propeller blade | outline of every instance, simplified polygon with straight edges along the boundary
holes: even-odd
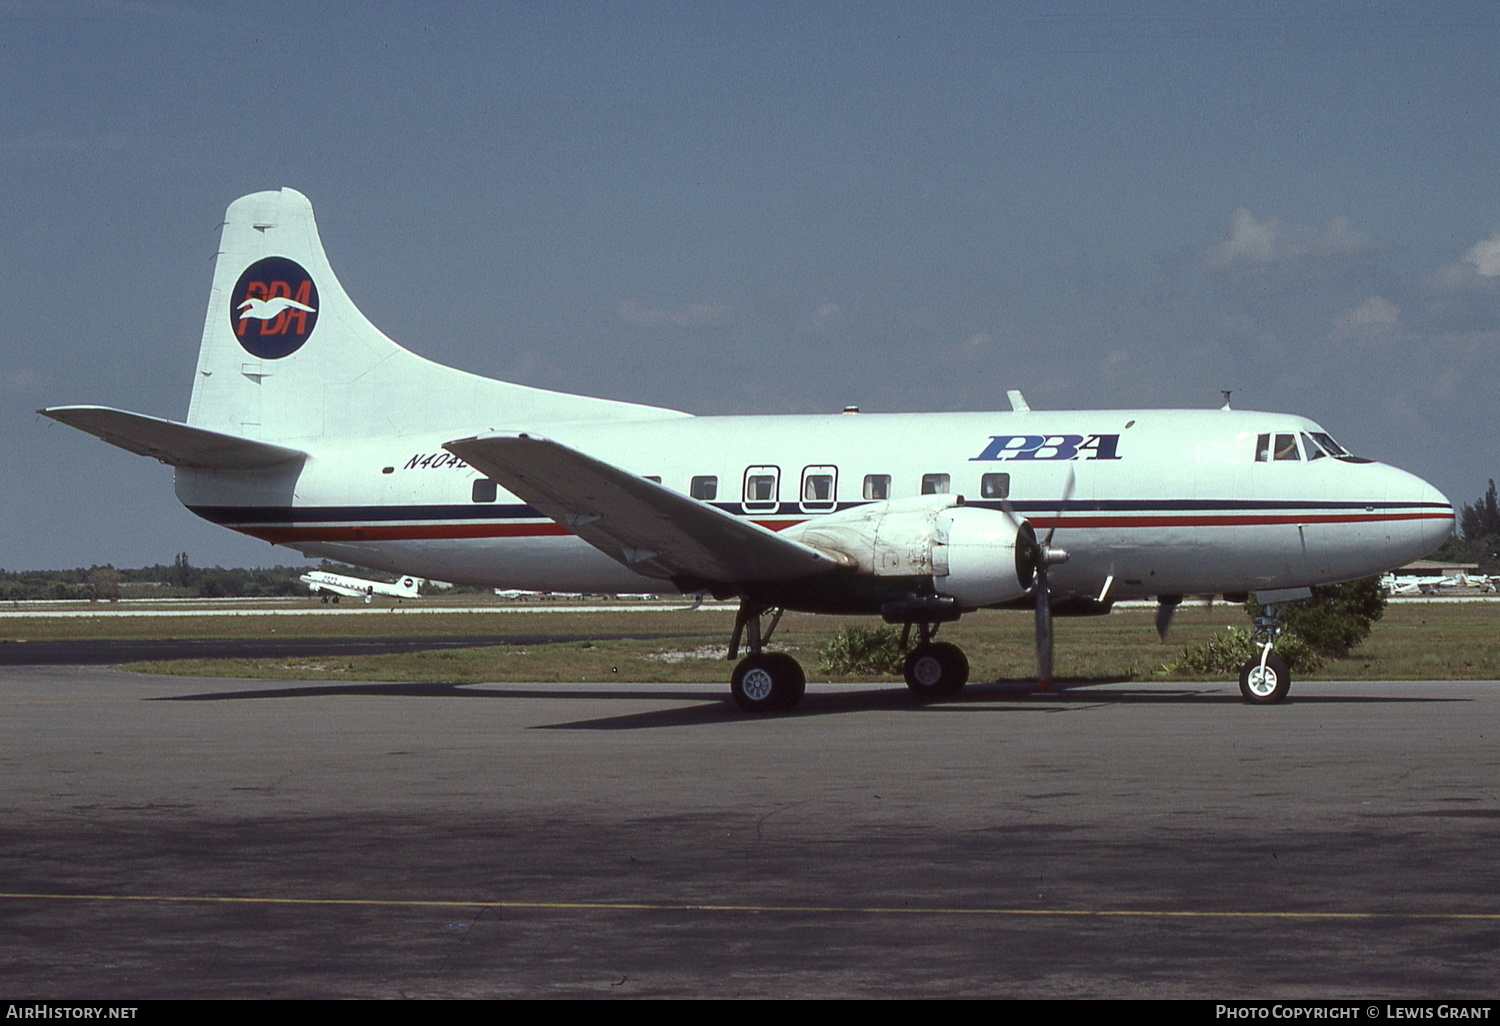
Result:
[[[1182,596],[1159,596],[1155,619],[1155,626],[1160,639],[1165,642],[1174,614],[1182,600]]]
[[[1044,550],[1050,547],[1054,535],[1063,512],[1062,508],[1072,496],[1076,485],[1076,475],[1073,469],[1070,465],[1063,491],[1060,497],[1058,508],[1042,544]]]
[[[1034,589],[1035,609],[1035,633],[1038,674],[1038,689],[1044,691],[1049,690],[1052,684],[1053,656],[1053,636],[1047,563],[1045,558],[1038,563]]]

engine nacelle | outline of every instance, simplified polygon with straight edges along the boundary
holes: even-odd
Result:
[[[1030,524],[1023,520],[1018,522],[1000,511],[957,506],[944,510],[938,517],[939,537],[946,541],[946,575],[940,574],[939,547],[934,547],[934,584],[938,594],[954,597],[962,608],[977,608],[1012,601],[1028,593],[1035,577],[1036,539]]]
[[[936,593],[954,598],[963,610],[1009,602],[1027,594],[1034,579],[1038,548],[1031,524],[998,511],[963,506],[957,496],[943,495],[868,504],[802,522],[784,531],[783,535],[833,555],[862,573],[877,577],[930,577]]]

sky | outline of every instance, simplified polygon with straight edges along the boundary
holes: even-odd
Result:
[[[1236,407],[1309,415],[1353,451],[1421,474],[1459,503],[1473,501],[1500,472],[1495,415],[1500,352],[1500,3],[908,2],[183,3],[172,0],[0,0],[0,569],[165,563],[184,550],[195,565],[269,565],[303,558],[196,520],[173,498],[170,469],[35,415],[38,406],[93,402],[180,420],[185,414],[223,209],[245,193],[290,185],[312,199],[329,258],[354,301],[390,336],[425,357],[506,380],[711,414],[1006,409],[1005,390],[1022,389],[1033,408],[1217,407],[1228,388]]]

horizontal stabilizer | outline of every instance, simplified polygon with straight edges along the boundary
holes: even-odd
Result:
[[[65,406],[41,409],[38,413],[85,432],[133,453],[155,458],[170,465],[204,469],[233,471],[262,469],[306,457],[306,453],[300,450],[196,427],[172,421],[100,406]]]
[[[639,574],[685,582],[732,584],[802,579],[830,571],[842,564],[837,558],[781,536],[747,520],[545,438],[510,433],[460,439],[443,446],[546,515]]]

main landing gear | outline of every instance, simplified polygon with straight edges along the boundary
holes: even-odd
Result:
[[[919,641],[915,647],[910,647],[911,622],[904,625],[901,648],[908,651],[903,664],[903,674],[907,685],[916,696],[926,699],[956,696],[967,682],[969,671],[968,661],[961,649],[950,643],[931,641],[937,631],[937,624],[918,623]]]
[[[741,709],[751,713],[771,713],[789,710],[799,702],[805,693],[806,679],[800,664],[786,653],[764,653],[762,647],[772,637],[782,615],[782,609],[767,609],[743,601],[737,613],[728,659],[737,657],[742,636],[750,653],[737,663],[731,677],[731,694]],[[770,623],[762,630],[761,616],[770,612]]]
[[[733,660],[738,656],[742,640],[749,653],[735,665],[731,678],[731,695],[738,706],[747,712],[761,714],[784,712],[794,707],[805,695],[806,681],[803,669],[795,659],[784,653],[763,651],[779,623],[783,611],[743,602],[738,612],[727,658]],[[907,651],[902,670],[907,684],[916,696],[925,699],[950,697],[959,693],[968,680],[969,664],[962,650],[954,644],[932,641],[938,625],[918,622],[918,643],[910,646],[911,623],[906,623],[902,638],[902,648]],[[768,613],[770,621],[763,627],[760,619]]]
[[[1261,648],[1260,655],[1247,661],[1240,669],[1240,688],[1244,699],[1247,703],[1266,705],[1280,703],[1287,695],[1292,684],[1288,663],[1272,651],[1274,641],[1282,632],[1281,614],[1284,606],[1280,604],[1264,605],[1263,614],[1255,617],[1253,639]]]

